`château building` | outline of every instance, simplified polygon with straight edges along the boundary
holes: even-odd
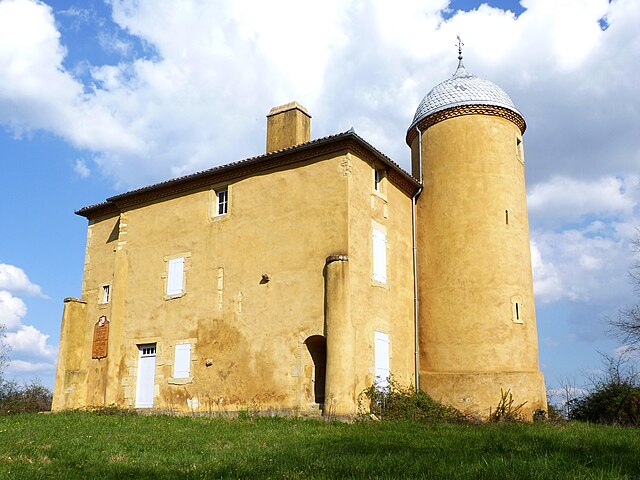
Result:
[[[546,406],[544,381],[539,364],[525,188],[523,142],[525,120],[503,89],[466,71],[461,56],[455,75],[431,89],[420,104],[405,136],[411,151],[412,171],[410,175],[352,130],[310,141],[310,114],[296,102],[271,109],[267,117],[266,154],[120,194],[75,212],[89,220],[81,299],[65,298],[53,410],[102,405],[204,412],[254,408],[350,416],[356,413],[358,393],[375,382],[384,388],[391,373],[400,384],[415,384],[438,400],[483,417],[499,402],[501,390],[509,389],[528,414]]]

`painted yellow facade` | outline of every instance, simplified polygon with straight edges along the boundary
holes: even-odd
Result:
[[[108,198],[106,202],[77,211],[89,220],[82,298],[65,300],[53,410],[110,404],[178,411],[219,412],[252,408],[349,416],[356,413],[358,394],[379,376],[383,383],[389,370],[401,384],[415,383],[438,399],[483,417],[498,403],[501,388],[511,388],[516,401],[526,401],[526,413],[546,407],[543,376],[539,371],[525,195],[521,129],[505,115],[467,112],[429,124],[421,123],[408,136],[414,170],[411,176],[352,131],[310,142],[310,114],[296,102],[272,109],[267,118],[267,154]],[[96,355],[96,330],[108,323],[107,356]]]
[[[527,401],[526,409],[530,414],[537,409],[546,409],[546,393],[538,362],[538,348],[523,160],[520,149],[522,134],[517,126],[505,118],[483,114],[456,116],[432,125],[422,133],[421,152],[425,185],[417,203],[418,280],[420,303],[420,383],[429,394],[462,410],[487,412],[487,400],[496,396],[496,385],[513,392],[520,401]]]

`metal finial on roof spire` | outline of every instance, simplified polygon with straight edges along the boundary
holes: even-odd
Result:
[[[457,35],[458,44],[457,42],[458,50],[458,59],[459,61],[458,68],[462,67],[463,69],[464,67],[462,60],[463,59],[462,52],[462,46],[464,46],[464,44],[461,39],[459,35]]]

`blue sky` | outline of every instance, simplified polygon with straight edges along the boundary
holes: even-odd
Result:
[[[640,223],[640,136],[640,103],[634,80],[638,78],[640,6],[637,0],[482,2],[434,0],[393,2],[373,1],[276,2],[240,1],[197,2],[72,0],[68,1],[0,0],[0,273],[0,323],[5,323],[12,352],[6,376],[22,381],[37,377],[52,387],[64,297],[80,297],[87,221],[72,212],[128,189],[258,154],[264,150],[265,116],[271,107],[296,99],[313,114],[312,138],[352,128],[408,170],[409,152],[403,137],[421,97],[456,70],[456,34],[463,36],[466,69],[503,87],[526,117],[525,149],[541,363],[549,388],[569,380],[579,385],[588,373],[601,367],[599,353],[614,354],[618,345],[606,336],[606,317],[637,300],[626,273],[633,260],[629,242]]]

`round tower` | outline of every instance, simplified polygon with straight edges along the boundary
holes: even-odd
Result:
[[[520,412],[530,417],[536,409],[546,409],[546,395],[543,376],[539,369],[537,336],[526,200],[522,135],[526,127],[524,118],[504,91],[494,84],[467,72],[460,53],[458,67],[453,77],[435,86],[423,99],[407,132],[407,143],[411,147],[413,175],[424,183],[416,205],[419,365],[420,388],[436,399],[464,411],[486,417],[499,403],[502,391],[511,391],[515,405],[526,402]]]

